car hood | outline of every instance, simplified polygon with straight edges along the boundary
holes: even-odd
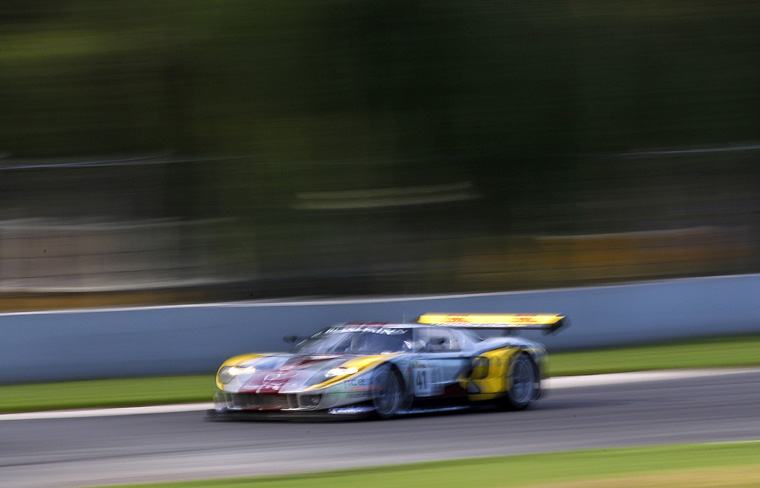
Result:
[[[272,394],[298,392],[321,385],[325,386],[360,375],[375,366],[387,360],[389,355],[381,356],[337,355],[308,355],[279,354],[238,358],[235,362],[229,361],[224,365],[231,365],[252,372],[238,375],[234,380],[223,386],[223,390],[241,393]],[[327,374],[336,369],[347,374]]]

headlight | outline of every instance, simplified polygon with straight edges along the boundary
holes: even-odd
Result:
[[[256,368],[252,366],[224,366],[219,372],[217,376],[220,383],[225,384],[229,383],[236,377],[240,375],[247,375],[252,374],[256,372]]]
[[[320,394],[312,394],[310,395],[305,395],[302,397],[303,401],[306,405],[307,406],[314,407],[318,406],[321,400],[322,395]]]
[[[342,376],[351,375],[357,373],[358,369],[354,367],[338,367],[329,370],[326,374],[326,378],[332,378],[338,376]]]

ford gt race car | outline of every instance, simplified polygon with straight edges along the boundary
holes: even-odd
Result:
[[[566,319],[559,315],[533,315],[426,314],[419,317],[416,323],[350,323],[328,327],[303,340],[291,336],[288,341],[297,344],[290,353],[248,354],[233,357],[222,364],[216,375],[215,408],[207,413],[210,419],[319,417],[338,418],[374,416],[383,419],[410,413],[471,407],[475,405],[492,405],[515,410],[526,408],[541,395],[541,381],[545,374],[546,351],[541,344],[514,336],[489,336],[484,332],[493,330],[536,329],[553,332],[563,326]]]

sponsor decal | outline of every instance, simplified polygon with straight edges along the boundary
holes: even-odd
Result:
[[[292,378],[295,375],[291,372],[286,370],[278,370],[274,372],[265,375],[264,379],[264,383],[269,383],[278,382]]]
[[[451,316],[449,317],[448,318],[448,322],[453,323],[464,323],[462,324],[468,323],[468,320],[461,316]]]
[[[325,332],[326,334],[347,333],[365,332],[386,335],[402,335],[406,333],[408,329],[392,328],[388,328],[365,325],[358,325],[354,326],[345,326],[329,328]]]
[[[273,371],[262,372],[255,375],[241,388],[241,392],[272,393],[278,393],[287,383],[298,375],[298,371],[294,370],[271,370]]]
[[[371,384],[370,380],[367,378],[353,378],[347,379],[344,383],[348,389],[365,388]]]
[[[418,322],[425,324],[431,324],[461,326],[492,327],[494,328],[509,327],[534,326],[545,326],[554,325],[560,322],[563,318],[563,316],[551,314],[509,314],[493,315],[471,314],[426,314],[419,317]]]
[[[368,398],[366,391],[349,391],[345,392],[340,391],[336,392],[329,392],[325,394],[328,397],[337,401],[348,400],[355,400],[364,399]]]
[[[328,410],[329,414],[339,415],[367,413],[374,411],[374,407],[368,406],[356,406],[352,407],[342,407],[332,408]]]
[[[351,378],[343,381],[333,386],[335,390],[343,392],[362,392],[370,390],[373,386],[370,378]]]

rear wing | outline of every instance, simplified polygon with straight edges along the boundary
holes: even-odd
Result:
[[[501,314],[497,315],[479,314],[425,314],[418,317],[417,323],[457,328],[507,330],[513,329],[534,330],[541,330],[547,333],[552,333],[567,325],[567,320],[564,316],[553,314]]]

